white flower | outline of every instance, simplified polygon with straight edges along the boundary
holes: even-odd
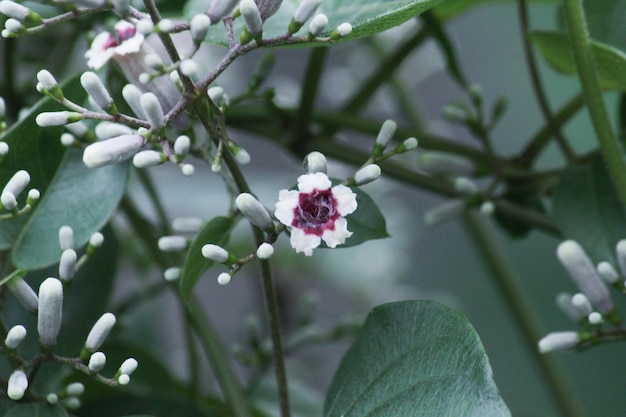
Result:
[[[135,27],[132,23],[125,21],[121,21],[116,24],[114,28],[116,36],[107,32],[103,32],[95,36],[90,49],[84,54],[87,59],[87,64],[90,68],[99,69],[111,58],[139,52],[140,48],[144,41],[144,35],[138,33]]]
[[[291,245],[298,252],[303,252],[308,256],[312,255],[313,249],[319,246],[322,239],[331,249],[342,243],[353,234],[347,228],[346,216],[354,212],[357,207],[356,194],[343,184],[331,188],[331,180],[322,172],[304,174],[298,178],[298,191],[292,190],[280,190],[279,195],[279,200],[276,204],[275,217],[291,229]]]

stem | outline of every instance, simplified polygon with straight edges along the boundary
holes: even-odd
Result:
[[[591,44],[581,0],[563,0],[563,8],[569,33],[573,54],[582,88],[583,94],[600,147],[617,192],[623,205],[626,205],[626,161],[623,146],[618,141],[614,134],[602,94],[597,76],[597,72],[591,48]]]
[[[560,149],[568,162],[574,161],[576,157],[572,150],[563,136],[557,123],[550,109],[548,102],[539,73],[534,55],[527,35],[529,31],[529,22],[527,0],[518,0],[518,10],[525,56],[531,79],[532,86],[541,111],[548,126],[552,134],[555,138]]]
[[[562,417],[582,417],[584,414],[569,386],[565,377],[552,356],[540,354],[536,343],[545,334],[542,330],[534,308],[527,300],[519,280],[511,266],[511,262],[506,256],[484,219],[476,213],[468,212],[466,216],[466,224],[492,274],[493,281],[501,292],[510,308],[513,315],[519,325],[532,358],[538,366],[543,378],[547,383],[554,397],[556,404],[560,409]]]

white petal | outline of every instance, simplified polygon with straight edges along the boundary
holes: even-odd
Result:
[[[331,248],[335,248],[339,244],[345,243],[345,240],[353,234],[347,230],[347,221],[343,218],[339,218],[334,222],[335,230],[325,230],[322,236],[322,238],[327,245]]]
[[[276,209],[274,213],[275,217],[282,223],[290,227],[294,218],[294,209],[297,207],[299,198],[299,192],[294,190],[281,190],[279,193],[279,200],[276,204]]]
[[[114,48],[116,55],[125,55],[139,52],[144,41],[144,36],[138,32],[137,34],[130,38],[124,41],[118,46]]]
[[[332,184],[327,175],[321,172],[317,172],[301,175],[298,179],[298,188],[300,192],[306,193],[310,193],[315,189],[322,190],[326,190],[330,188]]]
[[[321,238],[318,236],[310,234],[306,234],[302,229],[292,228],[290,242],[293,248],[298,252],[303,252],[307,256],[311,256],[314,248],[318,247],[321,242]]]
[[[99,69],[113,56],[114,52],[113,48],[109,48],[105,49],[104,45],[110,42],[112,35],[107,32],[102,32],[95,37],[92,43],[91,47],[85,54],[85,58],[87,59],[87,63],[88,67],[95,69]]]
[[[337,201],[337,210],[341,216],[345,216],[352,213],[356,210],[357,206],[356,195],[349,187],[342,185],[338,185],[332,188],[332,192]]]

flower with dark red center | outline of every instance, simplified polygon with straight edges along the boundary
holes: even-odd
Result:
[[[144,36],[136,31],[135,27],[132,23],[125,21],[120,21],[115,25],[114,34],[107,32],[102,32],[95,37],[90,48],[85,54],[87,61],[87,65],[91,68],[98,69],[102,67],[109,59],[139,52],[144,41]]]
[[[275,217],[291,229],[291,245],[298,252],[303,252],[308,256],[312,255],[313,249],[319,246],[323,240],[331,249],[342,243],[353,234],[347,228],[347,223],[345,216],[355,211],[357,207],[356,195],[347,186],[339,185],[333,187],[328,177],[322,172],[304,174],[298,178],[298,190],[280,190],[279,195],[279,200],[276,204]]]

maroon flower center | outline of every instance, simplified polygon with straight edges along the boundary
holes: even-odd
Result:
[[[334,230],[335,227],[334,222],[340,215],[337,210],[337,202],[333,194],[331,189],[323,190],[314,189],[311,193],[300,193],[297,207],[294,210],[294,218],[292,222],[292,226],[303,230],[307,234],[312,234],[321,236],[325,230]]]
[[[103,46],[105,50],[110,48],[119,46],[123,42],[135,36],[136,32],[136,28],[132,26],[128,26],[121,29],[116,29],[113,35],[111,35],[107,41]]]

